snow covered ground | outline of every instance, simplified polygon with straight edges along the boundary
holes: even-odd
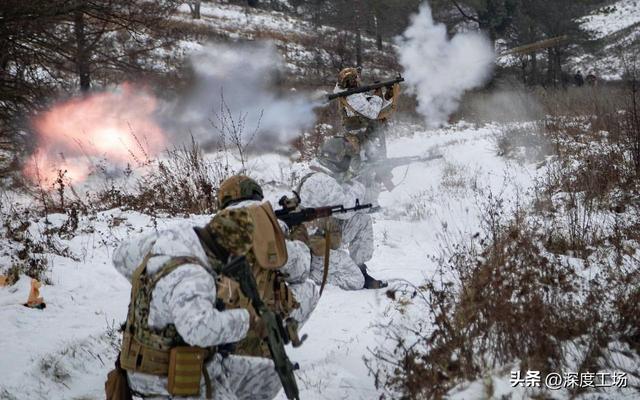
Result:
[[[52,283],[41,290],[48,307],[44,311],[23,307],[28,291],[28,279],[23,277],[15,286],[0,288],[0,318],[3,324],[0,339],[0,399],[97,399],[103,397],[103,382],[113,363],[119,341],[118,326],[125,318],[131,285],[111,267],[111,255],[118,243],[146,230],[182,224],[201,224],[208,220],[208,216],[194,216],[190,218],[153,218],[133,212],[125,212],[115,209],[89,217],[81,217],[77,236],[59,243],[69,248],[75,259],[49,254],[52,267],[47,275]],[[535,165],[511,163],[495,155],[492,126],[479,127],[460,124],[452,127],[392,139],[389,144],[389,156],[421,155],[435,149],[444,155],[443,159],[396,168],[393,172],[396,189],[380,196],[381,211],[374,215],[376,248],[370,267],[374,276],[390,280],[393,287],[404,280],[417,285],[432,275],[435,266],[428,256],[436,254],[444,239],[476,232],[479,226],[476,194],[480,190],[497,192],[529,187],[536,172]],[[376,326],[389,321],[396,314],[383,290],[348,292],[329,286],[304,330],[309,337],[301,348],[289,350],[290,357],[302,367],[297,373],[302,399],[373,399],[379,394],[363,360],[382,339],[377,334]],[[266,183],[269,198],[274,200],[287,191],[285,181],[303,167],[275,154],[251,159],[251,175]],[[50,215],[49,220],[55,226],[64,223],[66,215]],[[42,222],[29,227],[35,236],[45,226]],[[0,258],[4,269],[7,258]]]
[[[625,69],[622,58],[623,54],[627,59],[633,59],[632,54],[637,54],[640,49],[638,45],[640,38],[640,0],[620,0],[608,6],[600,8],[592,14],[581,19],[582,28],[592,33],[595,39],[599,39],[600,49],[593,54],[589,54],[582,57],[577,57],[574,62],[577,68],[582,68],[583,73],[594,73],[601,79],[620,79]]]
[[[582,21],[582,27],[587,30],[594,32],[597,38],[601,38],[632,26],[640,22],[640,0],[620,0],[599,10],[595,14],[584,17]]]

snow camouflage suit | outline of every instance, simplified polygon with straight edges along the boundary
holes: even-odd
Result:
[[[387,157],[386,140],[383,130],[383,126],[390,114],[395,110],[400,85],[395,84],[393,90],[393,97],[389,100],[380,96],[363,93],[359,93],[340,98],[338,102],[339,112],[341,116],[343,125],[346,131],[345,135],[358,150],[358,160],[353,161],[375,160]],[[338,82],[334,89],[334,93],[340,92],[344,90]]]
[[[245,308],[220,311],[216,308],[217,297],[215,274],[211,273],[213,266],[193,228],[189,226],[181,226],[149,234],[121,245],[115,252],[113,258],[114,266],[130,281],[134,271],[147,256],[147,275],[153,276],[163,269],[167,262],[178,257],[194,257],[199,263],[184,263],[159,280],[153,289],[149,306],[147,324],[153,330],[161,330],[173,327],[182,340],[192,346],[209,347],[240,341],[246,336],[250,326],[250,314]],[[214,399],[219,400],[252,399],[272,399],[282,387],[270,359],[231,355],[224,357],[217,353],[205,365],[212,382]],[[136,372],[128,372],[129,384],[134,391],[151,398],[168,398],[167,377]],[[282,270],[293,271],[291,275],[302,281],[301,274],[309,270],[309,255],[297,243],[287,243],[289,260]],[[290,315],[300,322],[304,322],[317,302],[317,290],[309,290],[303,281],[300,288],[292,288],[301,306]],[[200,399],[205,397],[204,379],[201,379]],[[239,255],[243,249],[236,249]]]
[[[347,290],[363,289],[365,283],[363,274],[358,266],[367,262],[372,258],[374,248],[373,243],[373,228],[371,215],[361,212],[354,212],[346,214],[338,214],[329,219],[330,230],[336,230],[340,232],[340,242],[338,248],[330,250],[330,262],[328,282]],[[302,202],[302,207],[317,207],[342,204],[346,207],[352,207],[357,199],[364,201],[367,194],[365,187],[361,183],[354,181],[344,181],[335,177],[328,169],[314,162],[311,172],[304,177],[298,189]],[[321,282],[323,270],[324,257],[317,255],[313,255],[311,265],[311,278],[317,283]]]

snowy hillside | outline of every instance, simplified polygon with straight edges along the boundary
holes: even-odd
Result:
[[[69,248],[69,258],[48,254],[52,267],[47,276],[51,283],[41,290],[48,307],[42,311],[22,307],[28,292],[28,279],[23,276],[15,286],[0,288],[0,315],[3,321],[3,333],[0,337],[0,372],[4,375],[0,387],[0,397],[8,399],[96,399],[101,398],[105,376],[112,365],[119,339],[116,330],[125,317],[131,285],[110,266],[111,254],[119,242],[147,230],[182,224],[203,224],[208,216],[194,216],[188,219],[174,218],[153,219],[133,212],[122,212],[116,209],[80,219],[77,236],[68,240],[60,239],[60,246]],[[394,182],[399,185],[390,193],[384,193],[380,200],[382,211],[374,215],[376,248],[370,267],[375,275],[390,280],[392,286],[404,285],[405,281],[417,285],[433,274],[435,264],[427,258],[437,252],[444,236],[456,237],[459,232],[473,233],[479,226],[475,197],[478,190],[511,191],[517,186],[527,187],[535,174],[534,166],[509,163],[495,155],[492,127],[474,128],[463,124],[442,130],[422,132],[392,140],[389,147],[390,156],[420,155],[435,149],[443,153],[444,159],[394,169]],[[291,358],[302,365],[298,375],[303,399],[349,398],[370,399],[377,395],[373,379],[362,360],[379,341],[376,328],[394,316],[384,291],[348,292],[329,286],[304,330],[310,337],[300,349],[290,349]],[[275,199],[286,191],[283,179],[302,167],[276,155],[251,159],[251,174],[267,184],[268,198]],[[51,214],[49,221],[53,227],[62,225],[67,216]],[[36,238],[45,227],[44,221],[29,227]]]
[[[598,47],[594,54],[576,62],[577,66],[582,68],[585,73],[592,71],[604,79],[619,79],[624,71],[624,66],[620,56],[630,52],[640,52],[640,0],[620,0],[597,10],[592,14],[583,18],[582,28],[592,33],[598,41]]]
[[[344,57],[350,57],[344,50],[351,46],[345,40],[353,40],[352,36],[328,26],[316,26],[310,22],[281,12],[244,7],[228,4],[202,2],[201,19],[193,19],[186,4],[182,5],[174,17],[175,22],[179,28],[184,30],[192,39],[182,41],[181,47],[188,50],[210,41],[270,41],[276,45],[284,59],[287,78],[295,82],[303,81],[307,84],[324,83],[326,79],[333,80],[345,61]],[[363,49],[366,55],[364,67],[378,74],[380,66],[394,62],[387,51],[376,51],[373,38],[365,36],[361,39],[369,44]],[[384,43],[385,49],[392,45]],[[375,59],[376,64],[370,62]]]

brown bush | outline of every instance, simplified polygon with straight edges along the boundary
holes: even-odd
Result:
[[[553,101],[566,112],[575,106],[574,116],[554,115],[545,121],[541,132],[554,146],[554,153],[546,162],[546,173],[534,188],[534,203],[526,210],[516,206],[513,213],[506,213],[505,200],[490,193],[480,201],[482,234],[449,246],[442,256],[435,258],[440,268],[436,276],[419,288],[397,289],[388,293],[403,313],[420,312],[417,319],[395,326],[385,326],[383,330],[395,347],[378,347],[367,361],[379,387],[386,389],[382,397],[410,399],[444,398],[455,385],[496,373],[496,368],[510,366],[517,362],[521,370],[538,370],[544,373],[561,371],[594,372],[613,369],[626,372],[635,383],[630,387],[640,394],[640,377],[635,368],[640,362],[640,321],[636,307],[640,299],[640,264],[637,257],[640,241],[638,215],[640,207],[636,168],[633,157],[635,127],[629,121],[633,111],[578,97],[576,92]],[[584,115],[589,106],[594,115]],[[573,395],[585,390],[575,389]]]

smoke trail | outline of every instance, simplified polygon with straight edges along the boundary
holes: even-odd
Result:
[[[287,145],[305,129],[312,126],[315,120],[313,109],[316,105],[305,96],[294,92],[279,94],[277,86],[283,64],[282,59],[274,45],[268,43],[227,45],[211,44],[191,56],[190,60],[195,76],[193,89],[173,106],[170,121],[166,121],[172,131],[182,135],[190,131],[200,143],[215,143],[218,139],[216,130],[210,122],[222,113],[222,96],[234,119],[241,115],[246,115],[245,135],[250,135],[259,124],[259,131],[254,140],[253,146],[259,146],[262,152]]]
[[[481,34],[471,32],[458,34],[449,40],[445,25],[435,23],[428,3],[423,3],[418,14],[413,16],[410,27],[396,41],[399,47],[399,60],[405,71],[405,78],[411,92],[416,94],[418,101],[418,110],[425,118],[428,126],[437,126],[446,122],[448,117],[457,109],[461,97],[467,90],[479,87],[490,77],[494,61],[494,54],[491,43]]]

